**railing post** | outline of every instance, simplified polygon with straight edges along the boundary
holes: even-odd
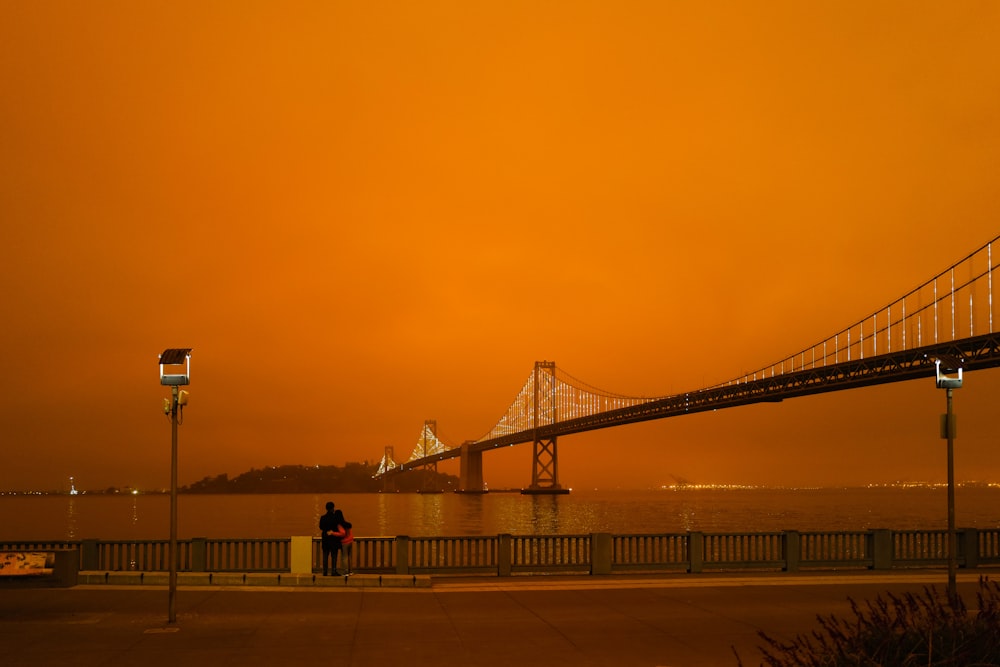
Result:
[[[693,532],[688,531],[688,538],[689,573],[698,573],[702,572],[704,563],[704,537],[703,533],[699,531]]]
[[[191,566],[190,568],[192,572],[205,572],[207,569],[207,538],[201,537],[191,538],[190,546],[191,552]]]
[[[801,554],[801,537],[798,531],[792,530],[783,532],[784,542],[785,572],[797,572],[799,569]]]
[[[311,574],[314,568],[313,561],[313,536],[291,536],[290,549],[290,573],[295,574]]]
[[[892,568],[893,554],[893,542],[892,531],[889,529],[871,529],[872,541],[872,569],[879,570],[888,570]]]
[[[610,575],[612,570],[612,535],[609,533],[593,533],[591,536],[591,575]]]
[[[498,537],[498,551],[497,555],[498,569],[498,576],[505,577],[511,576],[512,572],[512,536],[509,534],[500,534]]]
[[[395,556],[396,566],[396,574],[400,574],[404,575],[409,573],[409,566],[408,561],[409,551],[408,547],[409,541],[409,536],[397,536],[395,540],[395,546],[396,552]]]
[[[77,549],[61,549],[56,551],[54,557],[53,570],[53,574],[60,586],[71,587],[77,585],[80,565],[80,555]]]
[[[964,528],[958,530],[960,543],[959,552],[963,557],[964,567],[967,569],[974,569],[978,567],[979,557],[979,547],[978,530],[974,528]]]
[[[101,569],[99,548],[97,539],[85,539],[80,542],[81,548],[81,569],[84,571],[95,571]]]

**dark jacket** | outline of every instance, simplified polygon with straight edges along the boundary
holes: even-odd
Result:
[[[324,548],[328,548],[340,545],[341,540],[339,535],[327,533],[334,533],[338,530],[338,526],[344,522],[343,514],[339,509],[332,512],[329,511],[320,517],[319,524],[319,529],[321,533],[322,544]]]

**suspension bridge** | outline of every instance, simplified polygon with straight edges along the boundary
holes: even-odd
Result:
[[[966,372],[1000,366],[1000,337],[994,327],[993,277],[996,267],[992,250],[1000,235],[909,292],[831,336],[764,367],[716,385],[684,393],[653,397],[628,396],[600,390],[567,374],[550,361],[538,361],[507,410],[487,434],[451,448],[438,438],[436,420],[426,420],[408,461],[398,464],[393,458],[393,446],[387,447],[376,474],[388,486],[395,475],[419,468],[436,468],[438,461],[460,458],[460,492],[483,492],[483,452],[530,442],[533,447],[531,483],[523,493],[567,493],[558,481],[558,438],[576,433],[658,419],[821,393],[934,376],[940,364],[954,371]]]

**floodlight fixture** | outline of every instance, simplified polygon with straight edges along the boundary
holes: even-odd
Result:
[[[950,389],[961,388],[963,381],[963,370],[964,360],[955,356],[947,355],[941,355],[934,359],[936,374],[936,384],[937,388]]]
[[[168,386],[177,386],[190,384],[190,353],[192,348],[169,348],[159,355],[160,384]],[[164,373],[164,366],[180,366],[185,365],[184,373]]]

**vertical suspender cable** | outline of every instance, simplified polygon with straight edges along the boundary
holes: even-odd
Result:
[[[953,265],[950,271],[951,287],[951,291],[950,295],[951,299],[951,341],[955,340],[956,329],[955,314],[955,269]]]

